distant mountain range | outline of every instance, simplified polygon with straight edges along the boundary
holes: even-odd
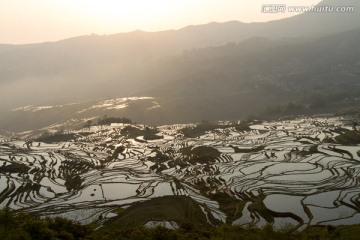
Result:
[[[198,26],[191,26],[175,31],[167,31],[152,33],[138,31],[107,36],[85,36],[54,42],[25,45],[0,45],[0,112],[0,129],[15,131],[31,130],[46,127],[57,122],[98,117],[106,113],[113,115],[125,115],[137,121],[155,124],[194,121],[244,118],[250,115],[292,113],[289,107],[294,103],[296,107],[309,112],[323,112],[350,106],[356,106],[358,98],[360,55],[359,51],[360,29],[360,2],[353,0],[336,1],[326,0],[318,5],[333,5],[354,6],[355,13],[306,13],[286,19],[264,23],[242,23],[238,22],[214,23]],[[143,96],[155,98],[143,100],[141,106],[129,104],[125,109],[100,109],[92,108],[91,113],[80,116],[78,112],[89,107],[99,105],[100,99],[116,99],[130,96],[135,97]],[[27,110],[9,111],[27,105],[36,106],[64,106],[55,108],[42,108],[35,113]],[[146,111],[153,106],[154,101],[159,107]]]

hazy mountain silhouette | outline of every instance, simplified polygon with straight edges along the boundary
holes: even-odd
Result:
[[[7,114],[5,110],[26,105],[41,105],[62,104],[100,98],[111,98],[144,94],[160,98],[163,112],[158,114],[157,122],[198,120],[204,118],[223,118],[242,117],[257,111],[266,103],[277,104],[285,101],[296,100],[305,96],[293,94],[293,91],[300,91],[304,78],[308,79],[307,91],[312,91],[318,80],[312,73],[332,79],[352,76],[354,69],[352,63],[356,66],[358,30],[349,31],[343,34],[336,34],[360,27],[360,2],[353,0],[336,1],[332,0],[325,0],[318,5],[355,6],[355,13],[306,13],[286,19],[264,23],[242,23],[235,21],[224,23],[211,23],[204,25],[186,27],[182,29],[151,33],[139,31],[103,36],[94,35],[77,37],[56,42],[22,45],[0,45],[0,109],[3,113],[0,123],[0,128],[7,128],[11,122],[11,117],[6,117],[7,124],[2,124]],[[340,74],[332,70],[342,64],[351,65],[350,73]],[[254,93],[259,94],[259,85],[263,87],[262,98],[255,97]],[[282,93],[271,90],[267,87],[274,87]],[[198,99],[188,107],[194,97]],[[187,109],[179,112],[171,109]],[[251,99],[253,106],[246,104]],[[318,37],[335,34],[329,37]],[[345,63],[340,62],[342,56]],[[251,91],[252,86],[258,86]]]
[[[109,116],[128,117],[135,121],[150,124],[197,122],[205,119],[210,120],[224,120],[246,118],[252,115],[267,117],[296,114],[331,112],[349,107],[356,107],[360,105],[360,87],[359,83],[360,75],[360,28],[311,40],[288,39],[282,40],[272,40],[264,38],[251,38],[240,43],[192,50],[158,63],[158,68],[163,69],[160,74],[151,76],[164,83],[146,90],[135,92],[133,96],[153,96],[142,100],[126,100],[126,104],[119,100],[100,100],[75,104],[46,107],[30,107],[14,111],[7,115],[3,116],[0,128],[15,131],[42,128],[56,123],[60,127],[67,127],[66,122],[83,125],[87,119],[95,119],[105,114]]]

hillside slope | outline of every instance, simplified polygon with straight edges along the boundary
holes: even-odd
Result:
[[[180,53],[185,50],[223,45],[229,42],[239,42],[251,37],[257,36],[275,39],[299,37],[306,38],[312,38],[335,33],[355,28],[360,26],[360,16],[357,11],[353,13],[306,13],[286,19],[264,23],[241,23],[236,21],[224,23],[212,23],[204,25],[186,27],[182,29],[150,33],[139,31],[103,36],[92,35],[73,38],[55,42],[15,46],[5,45],[0,45],[0,94],[3,99],[0,104],[0,110],[14,108],[29,105],[63,104],[99,98],[123,97],[140,90],[144,90],[156,84],[169,83],[172,79],[159,80],[156,76],[162,74],[164,69],[158,67],[157,61]],[[352,0],[335,1],[331,0],[325,0],[318,5],[334,5],[355,6],[355,10],[360,8],[358,1]]]

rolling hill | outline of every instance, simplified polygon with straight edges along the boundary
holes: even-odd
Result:
[[[149,114],[137,113],[133,109],[131,113],[115,112],[114,115],[126,114],[140,122],[155,124],[196,121],[207,119],[213,120],[243,118],[266,111],[267,107],[278,107],[295,101],[307,107],[317,101],[320,105],[328,99],[335,99],[339,102],[357,100],[358,58],[358,48],[360,17],[356,10],[360,8],[360,2],[353,0],[340,1],[342,6],[355,6],[355,13],[304,13],[290,18],[264,23],[243,23],[235,21],[224,23],[213,23],[197,26],[189,26],[179,30],[172,30],[152,33],[139,31],[103,36],[94,35],[77,37],[60,41],[25,45],[0,45],[0,110],[3,114],[0,118],[0,129],[16,131],[31,130],[74,119],[74,112],[68,108],[44,109],[33,116],[27,115],[28,111],[18,112],[10,111],[26,106],[79,106],[83,103],[97,105],[96,99],[114,99],[128,97],[146,96],[155,98],[161,107]],[[325,0],[318,5],[339,5],[339,1]],[[104,112],[94,113],[86,117],[102,116]],[[136,110],[144,112],[143,107]]]

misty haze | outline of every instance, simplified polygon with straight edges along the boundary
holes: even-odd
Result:
[[[0,26],[0,98],[0,239],[146,239],[222,239],[356,239],[360,238],[360,95],[360,2],[356,0],[290,1],[226,1],[222,3],[175,1],[171,6],[164,1],[144,2],[141,8],[128,1],[120,2],[110,0],[74,3],[56,1],[38,1],[27,14],[15,9],[29,7],[28,3],[4,3],[4,21]],[[82,34],[81,23],[86,28],[92,25],[112,34]],[[12,9],[18,11],[18,22],[29,21],[29,26],[18,29]],[[134,29],[117,33],[112,27],[117,25]],[[243,7],[240,17],[223,20],[236,14],[235,6]],[[159,30],[134,30],[139,23],[146,28]],[[67,33],[68,37],[61,40],[48,40]],[[59,18],[58,26],[47,27]],[[245,9],[254,15],[245,16]]]

